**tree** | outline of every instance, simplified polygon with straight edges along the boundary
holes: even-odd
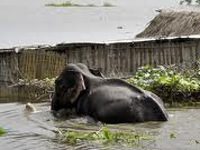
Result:
[[[181,0],[180,3],[181,5],[186,4],[187,5],[191,5],[195,4],[200,5],[200,0]]]

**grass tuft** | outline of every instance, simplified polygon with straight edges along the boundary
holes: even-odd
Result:
[[[0,129],[0,136],[3,136],[6,132],[1,126]]]
[[[65,2],[63,3],[51,3],[45,4],[45,6],[52,7],[81,7],[82,5],[74,3],[69,2]]]
[[[107,2],[104,2],[103,7],[114,7],[116,6],[112,4]]]

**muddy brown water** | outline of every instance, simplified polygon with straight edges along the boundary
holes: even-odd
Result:
[[[7,130],[7,134],[1,137],[0,138],[0,149],[3,150],[31,150],[36,149],[45,150],[56,149],[60,150],[65,149],[87,150],[90,149],[94,150],[95,149],[123,149],[127,150],[131,149],[160,150],[196,150],[200,149],[200,109],[191,108],[189,109],[168,109],[169,117],[169,122],[153,122],[134,124],[126,124],[108,125],[108,129],[125,131],[130,130],[135,130],[138,132],[147,133],[152,136],[153,140],[149,141],[141,141],[138,147],[131,146],[127,146],[122,144],[106,145],[96,141],[90,141],[80,142],[74,146],[61,142],[62,137],[58,136],[55,132],[59,129],[84,130],[88,130],[95,131],[99,130],[102,125],[101,123],[96,123],[92,121],[86,117],[82,117],[65,120],[55,119],[49,111],[50,107],[49,103],[40,103],[34,104],[38,111],[33,113],[28,113],[24,111],[25,104],[17,103],[2,103],[0,106],[0,126]]]

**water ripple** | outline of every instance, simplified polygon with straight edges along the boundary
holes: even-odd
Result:
[[[6,135],[0,138],[0,150],[28,150],[49,150],[53,149],[64,150],[108,150],[140,150],[144,149],[153,150],[167,150],[172,148],[177,150],[181,149],[194,150],[199,149],[200,137],[199,139],[200,129],[200,109],[194,109],[174,110],[169,110],[169,113],[174,117],[170,117],[168,122],[152,122],[136,124],[127,124],[107,125],[109,129],[111,129],[114,131],[119,131],[128,132],[132,131],[148,133],[156,139],[152,141],[142,141],[141,146],[137,147],[131,147],[121,144],[108,145],[103,143],[100,141],[81,141],[76,144],[78,145],[71,145],[62,142],[62,137],[60,137],[55,133],[61,129],[63,130],[86,131],[98,131],[102,127],[102,123],[96,122],[91,121],[88,117],[81,117],[70,119],[64,120],[60,120],[53,117],[49,110],[49,105],[43,104],[34,104],[37,108],[38,112],[34,113],[24,114],[24,104],[10,103],[12,104],[0,104],[0,126],[6,129],[7,133]],[[170,139],[170,135],[174,135],[174,139]]]

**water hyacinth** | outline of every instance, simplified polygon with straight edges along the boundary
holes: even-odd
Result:
[[[102,142],[105,144],[110,144],[121,143],[127,145],[136,146],[140,146],[140,142],[144,140],[148,140],[150,141],[154,139],[147,134],[140,134],[135,131],[132,131],[128,133],[120,131],[112,131],[105,126],[103,126],[99,131],[95,132],[72,131],[62,131],[62,135],[64,136],[63,142],[66,143],[74,145],[76,145],[78,142],[88,140],[93,141],[97,141],[97,140]]]
[[[0,129],[0,136],[3,136],[6,132],[1,126]]]
[[[191,76],[187,74],[181,73],[176,71],[175,72],[173,68],[168,68],[161,66],[154,68],[150,66],[146,66],[138,69],[137,73],[131,78],[126,80],[131,84],[136,85],[147,90],[149,90],[155,93],[159,96],[166,102],[167,102],[171,103],[175,101],[180,102],[199,101],[200,97],[200,85],[199,70],[193,71],[196,73]]]

